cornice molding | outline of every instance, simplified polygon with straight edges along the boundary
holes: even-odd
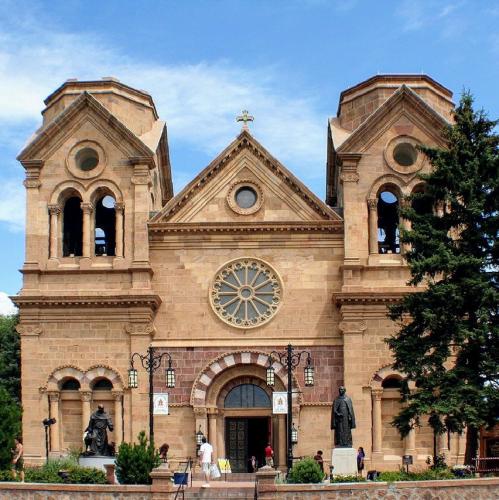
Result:
[[[343,233],[343,221],[320,221],[291,223],[269,222],[248,223],[240,222],[202,223],[173,223],[163,222],[149,223],[149,231],[155,233],[255,233],[278,232],[320,232]]]
[[[369,292],[342,292],[342,293],[333,293],[333,301],[337,306],[348,305],[369,305],[376,304],[381,305],[385,304],[387,305],[399,302],[406,294],[412,292],[389,292],[385,293]]]
[[[56,297],[44,296],[10,296],[11,300],[19,307],[65,307],[69,306],[74,307],[85,307],[89,306],[102,307],[149,307],[155,311],[161,303],[159,295],[150,295],[126,295],[104,296],[60,296]]]

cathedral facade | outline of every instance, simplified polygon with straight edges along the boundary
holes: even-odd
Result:
[[[378,75],[340,93],[337,115],[327,123],[327,197],[323,202],[245,130],[176,196],[173,191],[167,132],[150,95],[113,79],[85,81],[68,80],[45,100],[43,122],[18,157],[26,172],[27,212],[23,289],[14,300],[20,309],[24,458],[34,464],[45,457],[44,418],[56,418],[50,429],[49,453],[55,457],[82,446],[82,437],[91,413],[101,403],[115,422],[108,439],[117,445],[149,430],[149,379],[136,355],[137,385],[128,383],[132,354],[165,354],[153,378],[154,393],[168,394],[168,415],[154,415],[155,444],[169,443],[172,462],[196,455],[196,433],[202,432],[214,446],[216,458],[230,458],[233,470],[244,471],[252,454],[260,458],[268,441],[274,446],[277,466],[286,467],[286,415],[272,412],[272,393],[287,391],[287,368],[268,355],[292,344],[295,350],[308,352],[314,371],[313,387],[305,379],[306,356],[292,372],[292,423],[298,434],[294,456],[314,455],[320,448],[330,458],[333,440],[330,425],[331,404],[343,384],[355,407],[357,425],[353,432],[353,446],[365,448],[367,468],[397,469],[406,453],[422,464],[433,451],[433,436],[428,426],[417,427],[403,440],[390,422],[400,407],[400,374],[391,368],[392,359],[384,339],[397,329],[387,317],[387,307],[407,292],[408,273],[397,231],[408,222],[398,219],[397,208],[411,192],[423,188],[417,174],[430,168],[416,145],[443,146],[442,128],[452,121],[452,92],[426,75]],[[437,448],[455,464],[465,451],[462,436],[440,435]],[[267,385],[267,367],[275,368],[275,385]],[[174,369],[175,385],[166,379],[165,370]]]

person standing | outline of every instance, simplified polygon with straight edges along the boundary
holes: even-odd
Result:
[[[318,450],[316,455],[314,456],[314,460],[316,461],[320,468],[323,473],[324,473],[324,469],[323,452],[322,450]]]
[[[199,451],[199,457],[202,469],[205,479],[205,484],[202,485],[203,488],[210,487],[209,480],[210,482],[210,469],[213,459],[213,448],[207,441],[206,437],[202,437],[202,444]]]
[[[22,443],[21,438],[15,438],[15,446],[12,451],[13,455],[12,462],[12,472],[15,480],[17,476],[18,471],[22,482],[24,482],[24,474],[23,451],[23,447]]]
[[[272,448],[270,443],[268,443],[266,448],[265,449],[265,458],[266,466],[273,467],[274,465],[273,456],[274,458],[274,452]]]
[[[364,468],[364,463],[365,453],[363,447],[359,447],[358,449],[357,458],[357,464],[358,474],[361,475]]]

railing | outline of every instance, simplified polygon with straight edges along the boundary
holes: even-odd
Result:
[[[474,463],[475,473],[499,473],[499,457],[478,457],[473,459]]]
[[[192,486],[192,458],[188,457],[185,468],[183,473],[185,479],[185,474],[187,474],[187,470],[191,471],[190,472],[191,480],[191,488]],[[183,488],[185,485],[182,481],[178,486],[174,499],[175,500],[177,500],[177,498],[180,492],[182,493],[182,499],[185,499],[184,488]]]

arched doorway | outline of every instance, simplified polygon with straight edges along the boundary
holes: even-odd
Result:
[[[267,444],[272,442],[271,398],[265,389],[260,387],[261,381],[252,380],[251,382],[241,381],[231,383],[232,387],[225,396],[223,403],[225,418],[225,445],[227,458],[229,458],[233,472],[251,472],[250,467],[251,456],[255,456],[259,466],[264,465],[264,450]]]

